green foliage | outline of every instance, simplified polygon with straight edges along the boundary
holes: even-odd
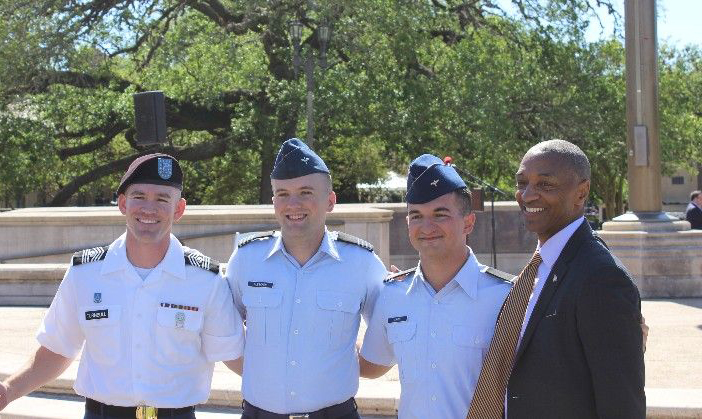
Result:
[[[329,69],[314,69],[315,149],[327,160],[340,202],[358,201],[357,182],[373,183],[391,169],[403,174],[409,161],[423,152],[452,156],[456,164],[502,189],[513,190],[513,175],[524,152],[538,141],[559,137],[580,145],[590,157],[593,168],[593,196],[616,213],[622,210],[626,185],[624,94],[624,51],[619,41],[584,42],[584,29],[596,5],[612,3],[593,0],[506,1],[502,2],[353,0],[318,2],[283,0],[181,2],[166,0],[103,2],[72,2],[41,0],[34,2],[0,2],[0,147],[0,200],[17,203],[19,194],[36,191],[42,204],[91,203],[93,197],[114,189],[130,157],[156,150],[172,153],[183,162],[186,184],[184,195],[190,204],[270,203],[269,171],[280,143],[291,136],[306,137],[306,83],[303,70],[295,76],[287,24],[292,19],[303,21],[302,54],[321,51],[315,32],[323,20],[331,23],[332,35],[328,51]],[[661,138],[664,170],[692,166],[702,158],[700,115],[702,92],[700,49],[661,50]],[[134,142],[132,93],[163,89],[168,99],[169,145],[142,147]]]

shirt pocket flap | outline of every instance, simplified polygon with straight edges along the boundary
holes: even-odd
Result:
[[[335,291],[317,291],[317,303],[320,308],[327,310],[340,311],[348,313],[356,313],[360,308],[360,303],[356,297],[353,294]]]
[[[281,290],[267,289],[262,289],[258,290],[251,290],[242,294],[242,301],[245,306],[257,308],[262,307],[277,307],[281,303],[283,294]]]
[[[387,329],[388,342],[391,344],[402,341],[407,341],[413,338],[416,332],[416,323],[409,321],[405,321],[401,322],[397,322],[388,324]]]
[[[198,331],[201,329],[204,319],[203,313],[199,311],[181,310],[164,307],[158,307],[157,320],[159,325],[165,328],[180,329],[191,331]]]
[[[97,327],[111,325],[118,323],[120,319],[121,311],[121,306],[111,305],[109,306],[86,306],[80,307],[80,323],[86,327]]]
[[[452,338],[454,343],[460,346],[480,348],[485,348],[489,346],[491,338],[491,331],[490,331],[472,326],[462,325],[453,326]]]

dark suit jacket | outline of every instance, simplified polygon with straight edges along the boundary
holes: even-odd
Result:
[[[515,364],[508,384],[507,403],[507,419],[645,418],[646,410],[640,304],[639,293],[624,267],[594,235],[587,222],[583,222],[567,243],[552,270],[536,304],[515,357]]]
[[[690,222],[692,229],[702,229],[702,210],[692,203],[690,203],[686,210],[686,220]]]

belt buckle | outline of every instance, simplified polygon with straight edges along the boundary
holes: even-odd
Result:
[[[310,415],[308,414],[292,414],[288,416],[289,418],[290,419],[309,419]]]
[[[158,419],[158,409],[150,406],[141,405],[136,407],[136,419]]]

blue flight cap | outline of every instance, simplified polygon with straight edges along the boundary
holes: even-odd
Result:
[[[437,157],[429,154],[424,154],[417,158],[410,164],[407,182],[407,192],[406,199],[407,203],[416,204],[420,204],[428,202],[453,191],[467,187],[463,180],[454,168]]]
[[[277,155],[271,175],[271,179],[289,179],[303,176],[315,173],[321,173],[330,174],[329,170],[323,160],[301,140],[296,138],[292,138],[283,143]]]

